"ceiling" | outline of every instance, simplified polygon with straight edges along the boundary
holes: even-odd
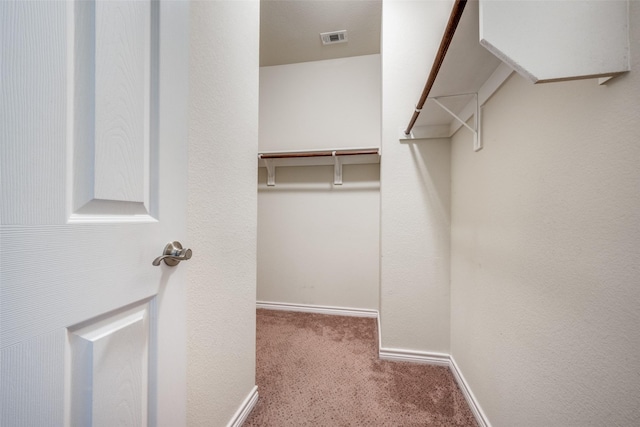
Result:
[[[260,37],[260,66],[269,66],[374,54],[380,54],[381,12],[382,4],[381,0],[261,0]],[[321,32],[348,30],[348,42],[323,46],[320,37]]]

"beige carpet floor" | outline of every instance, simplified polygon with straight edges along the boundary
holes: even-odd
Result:
[[[377,357],[377,327],[375,319],[265,310],[257,310],[257,380],[259,401],[243,426],[477,426],[472,414],[449,369],[445,367],[402,362],[381,361]]]

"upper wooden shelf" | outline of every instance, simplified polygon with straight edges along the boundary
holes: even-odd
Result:
[[[482,46],[534,83],[538,83],[615,76],[630,70],[630,56],[628,0],[605,1],[595,0],[567,1],[484,1],[479,2],[481,19],[479,36]]]

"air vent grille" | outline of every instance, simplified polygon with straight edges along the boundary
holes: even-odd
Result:
[[[341,30],[337,31],[321,33],[320,34],[323,45],[326,45],[340,43],[344,43],[348,41],[347,36],[347,30]]]

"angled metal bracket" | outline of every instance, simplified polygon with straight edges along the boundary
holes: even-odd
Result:
[[[432,100],[440,107],[473,133],[474,137],[474,143],[473,147],[476,152],[482,149],[481,128],[481,111],[478,99],[478,94],[464,94],[428,98]],[[475,129],[470,126],[462,119],[438,100],[442,98],[456,97],[465,95],[473,95],[475,103],[474,120]]]

